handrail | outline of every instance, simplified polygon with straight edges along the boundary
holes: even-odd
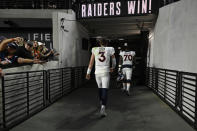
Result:
[[[153,90],[153,92],[157,95],[165,102],[175,111],[187,121],[190,125],[196,129],[197,129],[197,73],[193,73],[180,71],[175,70],[163,69],[159,68],[147,67],[146,72],[146,86]],[[158,72],[162,71],[162,75]]]
[[[23,72],[9,73],[5,74],[2,78],[2,82],[0,86],[0,101],[3,101],[0,104],[0,115],[0,128],[9,129],[17,125],[25,120],[29,118],[33,115],[46,108],[56,101],[75,89],[81,87],[85,82],[85,73],[88,67],[65,67],[67,68],[62,68],[46,70],[36,71],[29,71]],[[55,74],[59,79],[53,79],[54,75],[51,74]],[[20,75],[24,77],[24,79],[21,79]],[[24,84],[20,84],[20,87],[17,85],[24,82]],[[34,84],[34,80],[36,80],[36,84]],[[12,88],[12,92],[8,91]],[[35,77],[31,77],[32,74]],[[10,113],[14,111],[16,113]]]

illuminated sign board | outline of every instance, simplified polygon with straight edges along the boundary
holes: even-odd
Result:
[[[93,3],[95,2],[87,3],[81,3],[79,6],[78,18],[86,18],[103,17],[121,16],[131,16],[139,15],[152,14],[153,13],[155,8],[153,6],[155,6],[155,2],[154,5],[152,4],[154,0],[129,0],[127,1],[119,1],[99,2]]]

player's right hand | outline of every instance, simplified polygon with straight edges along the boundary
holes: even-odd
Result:
[[[113,73],[114,71],[114,69],[112,68],[110,68],[110,72]]]
[[[90,80],[90,74],[86,74],[86,79],[89,80]]]

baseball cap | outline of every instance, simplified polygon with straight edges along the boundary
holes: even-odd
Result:
[[[6,37],[2,36],[0,36],[0,42],[1,42],[6,39],[8,39]]]
[[[18,47],[18,45],[17,44],[13,42],[14,43],[10,43],[9,42],[8,47],[15,49],[19,48]]]

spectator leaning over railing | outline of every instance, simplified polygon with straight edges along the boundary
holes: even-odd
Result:
[[[20,40],[18,39],[20,38],[16,38],[8,39],[4,38],[1,42],[0,47],[0,63],[1,65],[5,65],[15,63],[17,63],[18,59],[17,55],[16,57],[15,54],[16,50],[18,46],[15,42]]]
[[[48,52],[48,48],[46,48],[45,43],[39,42],[38,43],[39,47],[39,51],[43,54],[47,54],[45,53]]]
[[[19,37],[15,37],[17,38],[6,39],[2,40],[0,44],[0,64],[2,65],[15,64],[19,63],[17,64],[32,63],[41,63],[43,62],[39,60],[27,59],[20,57],[19,57],[15,54],[17,50],[18,46],[19,45],[15,44],[21,41],[21,38]]]
[[[52,56],[54,56],[54,51],[52,50],[47,49],[44,45],[45,44],[40,42],[34,41],[33,46],[33,56],[37,59],[43,60],[47,60]]]
[[[40,42],[38,42],[39,48],[39,50],[41,54],[41,60],[47,60],[53,58],[53,57],[58,55],[60,54],[56,52],[52,49],[53,50],[49,50],[48,47],[47,49],[44,43]]]
[[[29,41],[24,41],[24,42],[23,46],[19,46],[16,52],[16,55],[19,57],[30,59],[34,59],[33,55],[32,54],[33,46],[33,42]]]
[[[39,59],[41,58],[41,54],[39,50],[39,46],[37,41],[34,41],[33,44],[33,54],[34,58]]]

